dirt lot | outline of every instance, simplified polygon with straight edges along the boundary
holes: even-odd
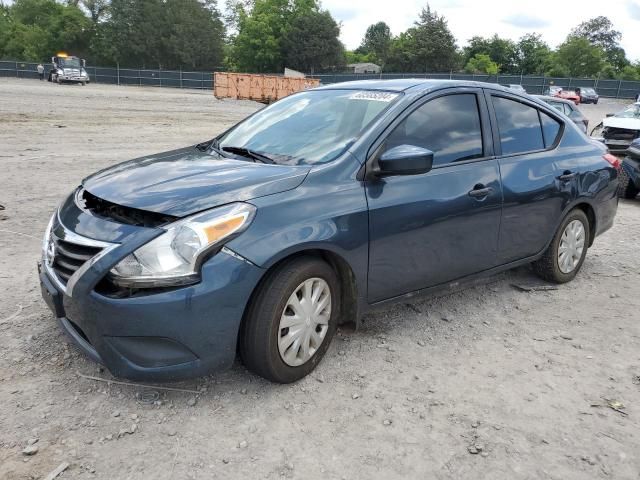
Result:
[[[96,86],[79,87],[0,79],[0,204],[6,205],[0,231],[0,479],[40,479],[64,461],[70,465],[60,478],[132,479],[243,478],[355,479],[359,478],[612,479],[640,480],[640,201],[621,202],[615,227],[596,241],[577,280],[552,291],[522,292],[512,286],[537,282],[526,267],[497,277],[486,285],[444,297],[402,304],[366,317],[362,330],[340,332],[320,366],[310,377],[292,386],[272,385],[247,372],[239,362],[231,371],[175,385],[199,394],[96,382],[76,374],[112,378],[67,343],[40,297],[36,271],[41,235],[54,208],[88,173],[126,159],[202,141],[258,108],[253,102],[216,101],[209,92]],[[605,102],[583,108],[593,124],[620,106]],[[38,453],[28,456],[21,452],[33,441]]]

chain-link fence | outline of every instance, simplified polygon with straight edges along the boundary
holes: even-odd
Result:
[[[384,73],[380,74],[339,74],[313,75],[312,77],[320,80],[322,84],[327,84],[358,80],[417,78],[467,80],[502,84],[503,85],[518,84],[523,86],[529,94],[544,94],[551,85],[559,86],[568,89],[579,87],[594,87],[600,96],[615,98],[635,98],[640,92],[640,82],[619,80],[601,79],[569,78],[517,75],[481,75],[450,73],[444,74],[407,73]]]
[[[90,81],[96,83],[119,85],[149,86],[198,89],[213,89],[213,72],[196,72],[190,71],[153,69],[87,66],[86,70],[90,77]],[[9,61],[0,61],[0,77],[28,78],[37,79],[38,75],[37,69],[38,63]],[[45,68],[45,79],[48,79],[51,68],[51,64],[42,64]]]
[[[521,84],[529,94],[544,94],[550,85],[554,85],[569,89],[579,87],[594,87],[599,95],[605,97],[629,99],[634,98],[640,93],[640,82],[607,79],[564,78],[540,76],[506,75],[480,75],[449,73],[443,74],[409,73],[355,74],[348,73],[344,74],[331,74],[311,75],[310,77],[319,79],[323,85],[356,80],[381,79],[418,78],[468,80],[504,84]],[[213,72],[133,68],[87,66],[86,69],[90,77],[91,82],[118,85],[149,86],[200,89],[213,89]],[[14,61],[0,61],[0,77],[28,78],[37,79],[37,63]],[[47,78],[52,65],[45,64],[45,78]],[[214,70],[222,71],[222,67]]]

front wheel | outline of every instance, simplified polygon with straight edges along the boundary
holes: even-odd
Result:
[[[584,261],[590,240],[589,220],[582,210],[577,209],[570,212],[562,222],[551,243],[541,258],[533,263],[534,271],[542,278],[553,283],[565,283],[571,281],[579,271]]]
[[[259,288],[249,307],[240,336],[239,348],[241,357],[248,368],[266,379],[280,383],[290,383],[298,380],[309,374],[318,364],[326,352],[336,329],[339,312],[340,287],[335,272],[325,261],[310,257],[300,257],[285,263],[272,273]]]

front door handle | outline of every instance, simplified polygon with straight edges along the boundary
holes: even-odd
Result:
[[[559,180],[563,182],[567,182],[573,179],[577,174],[573,172],[567,170],[561,175],[557,177],[558,179]]]
[[[476,185],[473,190],[469,191],[468,195],[475,198],[482,198],[487,196],[493,192],[493,188],[489,187],[485,187],[484,185]]]

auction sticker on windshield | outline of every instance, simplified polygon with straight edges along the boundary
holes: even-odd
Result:
[[[390,102],[395,99],[398,95],[394,93],[379,91],[358,91],[349,97],[350,100],[364,100],[371,101]]]

